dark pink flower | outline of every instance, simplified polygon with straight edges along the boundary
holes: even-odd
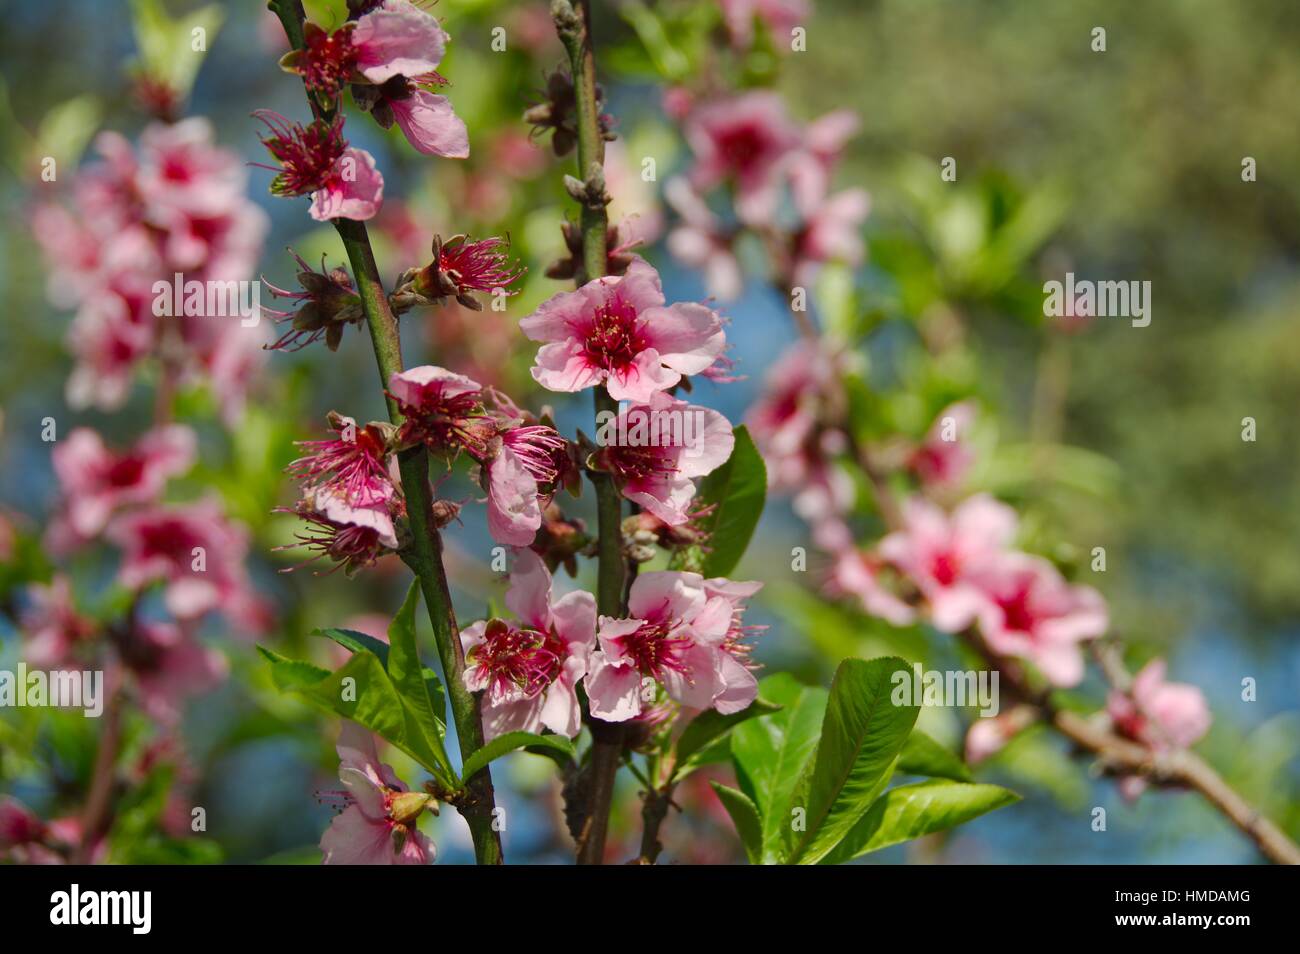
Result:
[[[321,798],[342,806],[342,810],[333,820],[320,841],[324,864],[371,865],[405,864],[410,865],[428,865],[435,858],[435,845],[417,829],[418,818],[432,801],[431,796],[409,790],[388,765],[380,762],[374,736],[353,722],[344,722],[337,747],[340,759],[339,776],[345,787],[342,791],[320,793]]]
[[[56,534],[60,539],[85,541],[100,533],[117,510],[130,505],[151,503],[159,497],[169,477],[183,474],[195,462],[196,438],[187,426],[171,425],[148,432],[130,449],[120,452],[110,450],[97,432],[87,428],[77,428],[55,446],[52,456],[53,467],[60,485],[62,505],[58,520],[62,528]]]
[[[672,398],[662,392],[653,392],[649,404],[637,404],[620,411],[616,417],[598,423],[599,464],[612,475],[623,495],[672,527],[688,522],[696,489],[693,479],[707,475],[728,460],[735,444],[731,425],[719,412]]]
[[[331,412],[330,426],[340,436],[325,440],[296,442],[308,453],[292,462],[286,469],[287,473],[301,481],[303,497],[315,498],[320,494],[341,499],[351,506],[365,507],[388,502],[395,492],[389,471],[385,433],[379,425],[371,424],[359,427],[353,418]]]
[[[270,188],[274,194],[284,196],[311,195],[310,215],[319,222],[339,218],[366,220],[377,214],[382,204],[384,180],[369,152],[348,145],[342,134],[343,122],[341,116],[328,124],[318,119],[306,128],[268,110],[259,110],[253,113],[267,125],[270,133],[261,140],[281,166]]]
[[[575,686],[586,673],[587,656],[595,641],[596,607],[592,594],[578,590],[555,599],[551,577],[540,557],[528,549],[517,552],[505,603],[519,622],[513,623],[496,619],[476,622],[460,632],[466,660],[464,683],[471,692],[484,692],[483,711],[487,739],[514,730],[540,732],[543,727],[572,739],[581,730],[581,712]]]
[[[465,450],[480,461],[488,457],[490,442],[497,432],[496,424],[483,406],[484,396],[482,387],[476,381],[437,366],[423,365],[393,375],[389,382],[389,390],[406,419],[399,434],[399,443],[424,443],[435,453],[449,458]]]
[[[733,653],[734,639],[729,643],[740,596],[739,591],[722,594],[720,580],[710,581],[710,589],[698,574],[660,571],[639,574],[630,589],[627,620],[600,616],[598,634],[599,648],[590,655],[585,683],[592,715],[608,721],[624,721],[636,717],[656,699],[648,680],[662,685],[669,697],[687,707],[699,709],[714,708],[725,714],[740,711],[753,701],[757,690],[754,675]]]
[[[725,336],[719,316],[709,308],[695,303],[679,303],[666,307],[658,272],[644,261],[635,259],[622,277],[607,277],[590,281],[576,291],[557,294],[520,322],[521,329],[531,340],[547,342],[538,352],[532,377],[552,391],[573,392],[604,383],[613,399],[647,403],[653,393],[675,386],[684,375],[698,374],[712,365],[725,346]]]

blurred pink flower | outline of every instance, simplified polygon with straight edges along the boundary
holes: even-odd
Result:
[[[1068,687],[1078,684],[1085,671],[1079,643],[1105,634],[1109,624],[1107,608],[1103,597],[1091,587],[1068,584],[1054,566],[1044,559],[1021,553],[1004,553],[971,569],[972,579],[987,597],[978,615],[979,627],[987,645],[997,654],[1024,657],[1033,662],[1053,685]]]
[[[719,0],[726,25],[736,49],[746,49],[752,44],[755,18],[763,23],[771,33],[778,48],[788,47],[791,28],[807,21],[810,6],[806,0]]]
[[[939,414],[922,442],[910,456],[907,464],[926,489],[942,489],[959,485],[973,466],[975,457],[967,439],[975,414],[975,407],[972,401],[963,401],[951,405]],[[950,427],[952,439],[944,439]]]
[[[488,740],[509,731],[539,732],[544,728],[573,739],[581,729],[581,712],[575,686],[586,675],[587,657],[595,642],[596,608],[594,597],[586,591],[573,591],[556,600],[550,575],[540,557],[530,550],[517,551],[505,603],[518,621],[517,625],[498,619],[475,622],[460,633],[466,661],[464,681],[469,692],[484,692],[483,707],[485,735]]]
[[[343,135],[343,121],[340,116],[330,123],[318,120],[306,127],[268,110],[258,110],[253,114],[268,126],[269,134],[260,139],[279,164],[276,175],[270,190],[280,196],[311,196],[310,215],[319,222],[336,218],[366,220],[376,215],[382,205],[384,181],[372,156],[366,151],[349,146]]]
[[[968,626],[984,611],[988,596],[977,581],[977,574],[1004,553],[1017,532],[1018,518],[1013,510],[985,493],[966,499],[949,515],[934,504],[919,497],[911,497],[903,503],[903,528],[886,536],[879,544],[878,552],[882,558],[895,566],[915,584],[928,604],[930,619],[935,628],[954,634]]]
[[[908,604],[882,583],[881,574],[886,568],[884,562],[877,556],[863,552],[855,547],[849,546],[837,551],[827,583],[827,590],[831,596],[851,596],[857,599],[866,613],[884,620],[895,626],[909,626],[915,619],[915,612]]]
[[[1166,663],[1161,659],[1153,659],[1135,676],[1129,694],[1114,690],[1108,695],[1107,710],[1117,731],[1158,751],[1189,747],[1202,738],[1213,720],[1201,689],[1192,685],[1165,681]]]
[[[670,526],[678,526],[690,521],[690,506],[696,491],[693,479],[706,475],[727,461],[735,445],[731,424],[718,412],[673,398],[662,392],[652,392],[649,403],[626,406],[607,426],[602,424],[596,439],[601,446],[597,454],[600,465],[610,473],[622,494]]]
[[[52,463],[60,486],[62,503],[51,533],[62,542],[85,542],[100,533],[116,511],[126,506],[150,503],[159,498],[168,478],[185,473],[195,461],[196,441],[193,431],[181,424],[155,428],[146,434],[130,449],[120,452],[110,450],[96,431],[84,427],[75,429],[56,445],[52,453]]]
[[[174,726],[179,722],[184,704],[190,697],[208,692],[224,680],[228,672],[228,662],[220,652],[204,647],[184,627],[168,622],[139,622],[119,647],[121,657],[134,678],[143,711],[163,726]]]
[[[556,294],[519,323],[528,338],[547,343],[538,351],[532,375],[541,384],[552,391],[573,392],[604,383],[613,399],[646,403],[653,393],[675,386],[684,375],[698,374],[711,366],[726,344],[720,317],[708,307],[693,303],[678,303],[667,307],[657,271],[641,259],[634,259],[623,276],[592,280],[576,291]]]
[[[33,584],[28,588],[29,604],[21,616],[21,629],[24,640],[23,657],[29,665],[43,669],[80,668],[79,654],[81,649],[97,635],[97,626],[93,620],[77,612],[69,579],[61,574],[56,574],[49,584]]]
[[[723,301],[734,300],[742,291],[743,281],[739,266],[732,249],[732,237],[723,229],[719,220],[684,178],[674,178],[665,185],[665,198],[681,219],[669,233],[667,243],[670,253],[686,267],[702,270],[708,292]]]
[[[800,129],[788,119],[783,99],[773,91],[757,90],[706,103],[695,109],[685,122],[685,135],[696,159],[689,173],[692,185],[702,192],[727,182],[736,186],[735,206],[739,218],[748,224],[759,225],[769,223],[777,210],[784,168],[801,140]]]
[[[248,533],[228,520],[215,497],[184,505],[161,505],[117,517],[109,526],[107,537],[123,550],[123,561],[117,578],[120,585],[135,591],[156,582],[164,583],[164,599],[168,610],[180,620],[191,620],[213,610],[220,610],[227,618],[241,625],[254,626],[265,613],[248,582],[245,566],[248,548]]]
[[[670,698],[694,709],[714,708],[725,714],[740,711],[752,702],[758,689],[753,674],[728,648],[728,638],[742,597],[738,590],[725,595],[718,590],[723,581],[710,581],[713,597],[699,574],[659,571],[640,574],[632,584],[628,605],[629,619],[600,616],[598,633],[599,649],[591,654],[585,683],[592,715],[608,721],[626,721],[639,715],[654,698],[646,695],[645,678],[661,683]]]
[[[432,800],[428,795],[410,791],[389,766],[379,761],[374,736],[353,722],[344,721],[337,746],[340,759],[339,776],[345,786],[343,790],[319,793],[321,798],[342,806],[342,810],[333,820],[320,841],[324,864],[367,865],[427,865],[435,858],[435,845],[417,829],[418,818]]]

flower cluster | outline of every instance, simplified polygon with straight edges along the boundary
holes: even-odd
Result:
[[[68,205],[51,199],[36,208],[32,229],[48,260],[50,300],[58,306],[77,308],[67,342],[78,360],[66,387],[69,402],[75,407],[117,408],[126,400],[136,369],[148,358],[162,358],[169,372],[186,380],[207,379],[219,399],[227,422],[234,422],[241,410],[261,343],[259,329],[199,314],[174,315],[158,307],[157,282],[169,285],[178,272],[188,280],[223,283],[244,280],[254,269],[268,225],[265,214],[245,196],[246,172],[238,156],[214,145],[211,125],[203,118],[191,118],[173,125],[150,124],[136,148],[115,132],[101,132],[95,143],[101,160],[78,171]]]
[[[694,573],[664,571],[641,574],[631,586],[627,618],[598,617],[593,595],[577,590],[556,599],[550,574],[537,554],[527,550],[517,553],[505,604],[516,620],[492,619],[471,624],[461,634],[467,666],[463,679],[468,690],[483,693],[484,728],[489,739],[509,731],[540,731],[542,727],[572,738],[581,729],[581,710],[576,688],[582,682],[592,716],[619,723],[640,717],[654,709],[661,692],[679,705],[698,710],[713,708],[724,715],[742,710],[754,700],[758,689],[744,640],[752,628],[743,625],[744,601],[758,591],[762,584],[703,578]]]
[[[349,20],[332,33],[311,22],[304,24],[304,46],[285,55],[281,67],[300,76],[317,103],[317,118],[305,127],[268,111],[257,112],[271,133],[262,140],[280,166],[271,190],[279,196],[311,195],[310,215],[319,221],[341,218],[368,220],[377,214],[382,204],[384,183],[371,154],[348,144],[343,134],[344,121],[338,108],[343,88],[349,85],[355,103],[387,130],[396,122],[414,148],[426,154],[465,159],[469,153],[467,130],[446,97],[430,91],[446,82],[437,72],[449,38],[435,17],[406,0],[387,0],[353,9]]]
[[[740,292],[740,271],[732,250],[736,239],[745,231],[757,233],[779,247],[782,271],[794,284],[807,285],[821,264],[836,260],[856,266],[865,254],[859,230],[870,209],[868,193],[857,187],[832,193],[831,181],[843,148],[858,126],[855,114],[839,110],[802,127],[788,116],[782,99],[772,91],[756,90],[736,95],[709,98],[697,103],[680,90],[672,110],[682,118],[694,161],[684,178],[670,180],[664,194],[681,219],[668,237],[669,250],[685,265],[703,270],[713,294],[728,300]],[[728,189],[727,209],[734,209],[734,218],[714,212],[708,197],[720,188]]]

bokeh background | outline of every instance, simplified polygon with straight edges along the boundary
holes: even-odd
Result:
[[[1288,0],[998,3],[955,0],[815,0],[805,54],[753,50],[746,68],[756,81],[774,80],[801,121],[848,106],[862,121],[836,181],[871,191],[865,266],[827,275],[818,300],[829,317],[866,332],[873,374],[896,426],[920,435],[944,394],[978,395],[980,461],[972,482],[1017,505],[1038,548],[1085,575],[1092,546],[1107,547],[1107,572],[1092,576],[1137,661],[1161,653],[1175,678],[1201,686],[1216,718],[1199,751],[1294,837],[1300,834],[1300,485],[1295,481],[1300,399],[1300,141],[1295,93],[1300,84],[1300,7]],[[587,425],[588,403],[535,393],[527,371],[533,352],[514,323],[560,286],[542,273],[563,250],[557,223],[573,211],[559,181],[572,159],[556,159],[519,119],[563,56],[542,3],[442,0],[434,7],[453,39],[442,71],[472,140],[470,161],[430,161],[368,122],[349,123],[352,140],[377,156],[387,181],[385,209],[372,230],[386,278],[425,260],[433,233],[506,234],[530,273],[506,314],[443,309],[403,320],[407,364],[436,362],[505,388],[535,408],[552,402],[563,430]],[[41,419],[92,424],[112,442],[127,443],[148,424],[149,381],[139,381],[125,410],[110,414],[71,410],[65,400],[68,315],[47,303],[44,266],[28,222],[41,188],[32,157],[54,153],[72,169],[99,128],[135,135],[148,121],[132,100],[127,66],[138,54],[128,3],[99,0],[0,3],[0,148],[5,216],[0,226],[0,505],[22,538],[37,539],[56,495]],[[293,502],[282,471],[297,440],[318,437],[330,408],[364,419],[384,416],[369,342],[350,330],[341,349],[270,355],[237,426],[223,427],[202,387],[182,396],[181,417],[201,432],[201,463],[172,489],[180,500],[214,487],[255,536],[249,572],[275,608],[276,627],[260,640],[286,654],[330,660],[310,629],[391,615],[404,593],[407,572],[394,560],[355,579],[279,573],[295,557],[273,551],[294,529],[270,510]],[[230,679],[190,707],[183,735],[209,831],[185,847],[123,844],[126,860],[314,861],[329,814],[312,793],[332,786],[336,723],[275,692],[249,638],[216,622],[203,635],[230,658]],[[942,839],[884,852],[878,861],[1249,863],[1255,850],[1195,796],[1152,791],[1130,805],[1053,736],[1029,732],[980,770],[1027,797]],[[699,4],[610,2],[597,9],[598,63],[620,137],[608,160],[615,215],[634,214],[671,300],[704,298],[703,281],[664,252],[663,183],[686,162],[680,133],[661,108],[662,91],[694,55]],[[738,576],[768,582],[753,621],[770,624],[756,653],[764,665],[824,684],[839,658],[899,648],[936,666],[958,661],[943,639],[891,631],[846,613],[819,595],[807,575],[787,572],[789,548],[808,543],[786,500],[772,498]],[[211,117],[221,144],[263,162],[250,110],[267,107],[302,119],[302,87],[275,66],[284,41],[260,2],[218,3],[223,16],[185,112]],[[75,803],[93,759],[95,722],[47,710],[0,710],[0,789],[47,813]],[[764,371],[796,337],[783,302],[756,277],[726,310],[741,381],[702,388],[695,397],[739,421],[761,390]],[[561,862],[570,857],[548,762],[517,754],[497,769],[510,861]],[[1042,318],[1042,281],[1065,272],[1152,282],[1154,311],[1149,328],[1102,320],[1069,335]],[[333,229],[312,226],[303,202],[272,199],[267,170],[250,168],[251,192],[273,221],[260,270],[278,286],[292,283],[291,246],[308,260],[343,261]],[[449,540],[456,607],[467,622],[500,596],[481,510],[470,505]],[[668,820],[665,861],[723,861],[743,856],[703,781],[682,793],[692,817]],[[21,604],[21,584],[50,572],[39,547],[25,546],[0,577],[7,609]],[[443,862],[470,859],[465,827],[450,811],[430,825]],[[66,568],[88,594],[108,587],[114,566],[100,554]],[[927,709],[922,726],[957,747],[964,714]],[[637,838],[635,784],[628,779],[613,837]],[[0,668],[14,668],[21,643],[10,617],[0,623]],[[959,181],[940,183],[938,162],[956,156]],[[1109,831],[1091,832],[1089,809],[1107,807]],[[328,2],[307,4],[320,23],[341,19]],[[1258,680],[1258,702],[1241,702],[1241,679]],[[657,182],[638,177],[643,156],[657,159]],[[1106,52],[1089,48],[1093,27],[1107,28]],[[1241,181],[1245,156],[1257,160],[1257,182]],[[1241,420],[1257,421],[1258,440],[1242,442]],[[507,51],[490,48],[496,26],[507,28]],[[444,496],[475,492],[461,474]],[[1104,687],[1088,682],[1077,693],[1100,701]],[[925,363],[908,345],[931,343]],[[200,5],[171,0],[177,15]]]

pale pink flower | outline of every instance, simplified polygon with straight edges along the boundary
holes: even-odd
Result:
[[[927,489],[944,489],[960,484],[974,464],[975,457],[967,439],[975,414],[974,402],[963,401],[951,405],[939,414],[923,441],[909,457],[908,466]]]
[[[698,107],[685,122],[685,134],[696,159],[689,174],[693,187],[702,192],[724,183],[735,185],[735,210],[742,221],[755,225],[768,223],[777,210],[783,176],[788,159],[800,143],[800,131],[788,118],[783,100],[775,92],[760,90],[710,102]]]
[[[146,434],[130,449],[118,453],[107,447],[98,433],[89,428],[76,428],[56,445],[52,453],[53,467],[60,486],[62,501],[59,523],[65,523],[70,539],[88,540],[102,531],[113,514],[124,507],[153,502],[159,497],[169,477],[183,474],[195,462],[196,440],[192,430],[182,425],[172,425],[154,429]]]
[[[203,646],[184,627],[168,622],[140,622],[125,638],[120,654],[134,678],[142,709],[152,718],[165,726],[174,726],[179,722],[184,704],[190,697],[208,692],[221,683],[228,673],[228,663],[220,652]]]
[[[709,589],[699,574],[659,571],[639,574],[630,590],[627,619],[600,616],[598,634],[599,649],[590,655],[585,684],[592,716],[609,721],[624,722],[639,715],[655,698],[645,680],[661,683],[668,696],[685,706],[698,709],[714,708],[725,714],[740,711],[752,702],[757,690],[753,675],[732,650],[731,635],[741,593],[724,591],[720,580],[709,581]]]
[[[856,598],[866,613],[884,620],[895,626],[909,626],[915,619],[915,612],[911,606],[893,592],[881,580],[882,571],[887,570],[884,562],[876,555],[865,553],[852,545],[838,550],[827,581],[827,590],[831,596],[850,596]]]
[[[342,806],[342,810],[333,820],[320,841],[324,864],[375,865],[401,864],[426,866],[435,858],[435,845],[417,827],[419,817],[430,803],[431,796],[409,790],[389,765],[380,762],[373,735],[354,723],[344,721],[337,747],[340,759],[339,776],[345,787],[342,791],[320,793],[321,798]]]
[[[190,620],[217,609],[235,622],[250,623],[263,614],[249,583],[245,563],[248,551],[248,532],[227,519],[219,502],[212,497],[189,504],[156,506],[117,517],[108,527],[107,537],[123,550],[123,561],[118,574],[118,582],[129,590],[138,590],[158,581],[164,584],[164,600],[168,610],[180,620]]]
[[[1018,734],[1038,720],[1039,713],[1033,706],[1018,705],[993,717],[975,719],[968,730],[965,741],[965,756],[968,764],[974,765],[993,756]]]
[[[588,655],[595,641],[596,609],[594,597],[586,591],[574,591],[556,599],[550,574],[539,556],[530,550],[517,551],[505,603],[518,623],[499,620],[478,621],[460,632],[466,660],[464,682],[469,692],[484,692],[483,711],[485,732],[488,739],[510,731],[540,732],[544,728],[573,739],[581,729],[581,712],[575,686],[586,675]]]
[[[1005,552],[1017,532],[1018,521],[1015,511],[986,494],[979,494],[964,501],[949,515],[936,505],[920,497],[909,498],[903,503],[902,528],[888,535],[880,542],[878,550],[881,557],[895,566],[915,584],[928,604],[931,622],[940,630],[951,633],[964,629],[984,611],[988,598],[976,575]]]
[[[21,617],[21,629],[24,640],[23,657],[30,666],[43,669],[77,668],[79,664],[79,652],[96,636],[97,626],[93,620],[80,614],[75,607],[70,581],[63,574],[56,574],[49,584],[32,584],[28,589],[29,603]]]
[[[450,101],[444,96],[416,87],[408,96],[388,101],[396,122],[412,146],[423,154],[451,158],[468,158],[470,151],[468,133],[463,121],[456,114]]]
[[[671,254],[685,266],[702,271],[709,294],[725,301],[735,300],[742,292],[743,280],[739,265],[732,249],[732,238],[706,204],[683,178],[674,178],[665,185],[665,198],[681,219],[668,234],[667,246]]]
[[[1212,719],[1204,695],[1197,686],[1165,681],[1166,663],[1161,659],[1153,659],[1135,676],[1129,694],[1114,690],[1108,696],[1107,709],[1116,729],[1125,736],[1159,751],[1189,747],[1201,739],[1209,729]]]
[[[1109,624],[1105,600],[1091,587],[1069,584],[1049,561],[1022,553],[1003,553],[972,570],[972,580],[986,596],[978,615],[979,628],[988,647],[999,655],[1024,657],[1034,663],[1053,685],[1067,687],[1079,684],[1085,671],[1079,643],[1104,635]]]
[[[708,307],[693,303],[677,303],[666,307],[659,275],[651,265],[635,258],[622,277],[606,277],[589,282],[576,291],[556,294],[519,323],[529,339],[544,342],[532,371],[533,377],[550,391],[573,392],[604,383],[613,399],[646,403],[654,392],[674,387],[685,375],[699,374],[711,366],[724,349],[725,337],[720,317]]]
[[[672,527],[688,522],[696,488],[693,478],[703,477],[727,461],[735,445],[731,424],[718,412],[673,398],[662,392],[653,392],[648,404],[636,404],[623,409],[598,431],[598,461],[612,476],[622,495]]]
[[[540,498],[542,485],[554,485],[558,477],[557,456],[564,452],[565,442],[553,428],[541,425],[529,425],[508,428],[500,433],[500,447],[484,468],[483,477],[488,495],[488,524],[490,533],[496,542],[513,546],[531,546],[542,521],[542,511],[546,501]]]
[[[790,32],[792,28],[806,22],[809,14],[808,0],[720,0],[725,22],[734,46],[738,49],[748,48],[752,42],[755,18],[763,23],[771,33],[778,48],[789,45]]]
[[[405,0],[386,0],[382,5],[359,18],[351,34],[351,43],[357,68],[371,83],[382,84],[396,76],[416,77],[436,71],[443,57],[448,37],[436,18]]]

